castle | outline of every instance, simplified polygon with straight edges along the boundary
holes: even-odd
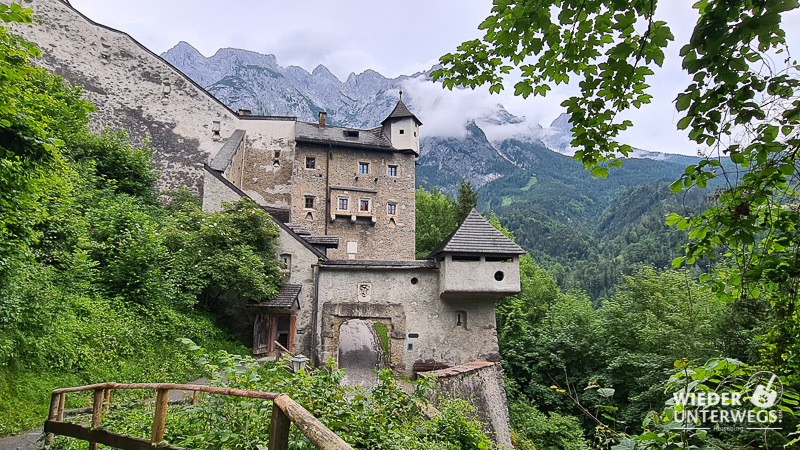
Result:
[[[205,211],[220,210],[222,203],[250,197],[270,213],[281,231],[276,252],[286,266],[285,283],[277,298],[253,305],[253,348],[256,355],[276,352],[275,342],[320,364],[331,358],[344,368],[370,370],[382,361],[401,375],[477,361],[499,361],[494,308],[496,299],[520,292],[519,256],[525,252],[474,211],[426,260],[415,260],[415,161],[419,154],[419,134],[422,123],[400,99],[376,128],[363,130],[328,125],[323,111],[315,124],[299,121],[292,117],[258,117],[245,110],[232,111],[179,71],[126,34],[91,21],[62,0],[26,0],[41,22],[15,29],[42,49],[41,65],[85,87],[85,96],[98,107],[92,123],[93,128],[127,128],[134,142],[149,138],[162,175],[159,187],[165,189],[186,185],[202,196]]]

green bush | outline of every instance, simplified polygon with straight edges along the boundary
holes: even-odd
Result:
[[[540,450],[589,450],[589,443],[584,436],[577,418],[561,415],[555,412],[545,414],[539,411],[536,407],[526,403],[517,402],[511,404],[509,408],[511,426],[519,442],[523,444],[521,448],[534,448]]]
[[[206,370],[206,374],[211,385],[285,393],[355,448],[372,449],[458,450],[495,448],[493,444],[475,424],[466,419],[470,407],[461,401],[444,404],[438,417],[428,419],[424,413],[431,381],[423,380],[415,384],[414,392],[408,394],[396,384],[395,379],[389,371],[380,373],[380,384],[371,391],[344,387],[340,383],[345,371],[333,369],[331,364],[319,369],[292,374],[285,360],[260,366],[251,357],[243,357],[222,351],[209,358],[204,349],[185,340]],[[201,398],[196,406],[171,406],[167,414],[165,441],[177,446],[196,449],[267,448],[272,402],[216,395]],[[151,405],[138,404],[132,409],[113,409],[103,419],[103,426],[116,432],[144,438],[149,438],[153,409]],[[290,449],[312,449],[311,443],[292,426]],[[56,441],[55,448],[74,448],[75,443],[62,437]]]

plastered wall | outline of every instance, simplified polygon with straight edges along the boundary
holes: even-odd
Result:
[[[322,266],[319,277],[320,303],[323,309],[318,325],[321,335],[321,359],[335,358],[338,345],[336,340],[339,323],[351,317],[362,317],[367,318],[392,317],[390,332],[390,364],[394,369],[407,376],[411,376],[414,362],[433,361],[454,365],[474,360],[499,361],[499,355],[496,336],[494,300],[442,301],[438,296],[438,271],[435,267],[422,269],[371,270],[367,267],[356,269],[333,269]],[[362,295],[360,285],[369,285],[370,293],[367,298]],[[461,325],[457,324],[459,312],[462,316]]]

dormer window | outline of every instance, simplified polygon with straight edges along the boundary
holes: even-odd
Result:
[[[353,130],[345,130],[344,132],[346,137],[351,138],[358,138],[359,136],[359,131]]]

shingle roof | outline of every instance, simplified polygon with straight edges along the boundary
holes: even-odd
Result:
[[[394,118],[400,118],[411,117],[416,121],[418,125],[422,125],[422,122],[412,113],[408,109],[402,100],[400,99],[394,109],[381,123],[382,124],[388,120]]]
[[[274,299],[267,302],[260,303],[253,306],[280,309],[290,309],[297,303],[299,309],[299,304],[298,297],[302,287],[302,285],[296,284],[284,284],[281,288],[278,296]]]
[[[435,262],[428,260],[336,260],[329,260],[318,262],[320,267],[334,269],[364,270],[367,269],[437,269]]]
[[[431,252],[429,257],[444,253],[459,253],[507,255],[520,255],[526,252],[484,219],[476,210],[474,208],[460,226]]]
[[[295,139],[300,142],[323,143],[327,143],[334,142],[341,145],[346,145],[356,147],[361,147],[376,148],[390,150],[394,149],[390,141],[383,133],[380,127],[367,130],[329,126],[321,127],[316,123],[298,122],[295,129]],[[355,132],[359,133],[357,137],[351,137],[347,135],[346,131]]]
[[[333,235],[310,235],[308,236],[300,236],[304,239],[309,243],[313,245],[319,245],[325,247],[339,248],[339,236]]]
[[[209,165],[212,169],[223,172],[227,169],[236,153],[238,148],[244,137],[246,131],[237,129],[233,133],[226,141],[215,157]]]
[[[302,236],[306,235],[310,235],[311,233],[303,224],[291,223],[286,223],[287,226],[293,231],[297,234]]]

